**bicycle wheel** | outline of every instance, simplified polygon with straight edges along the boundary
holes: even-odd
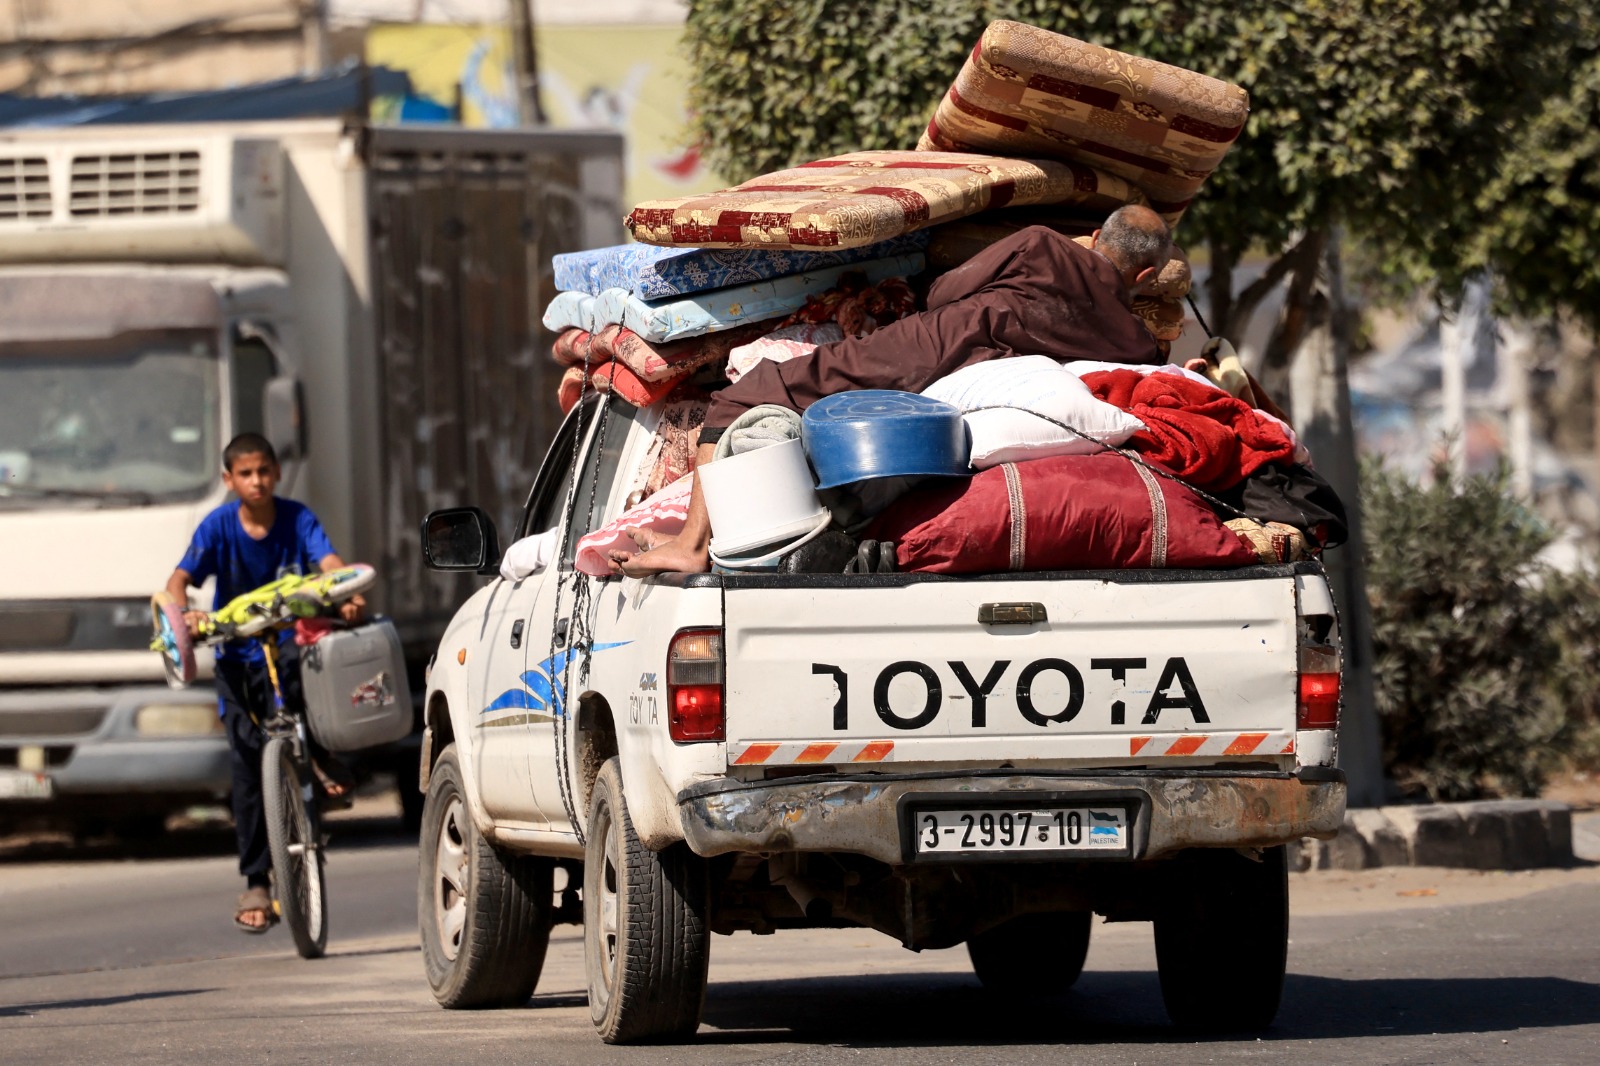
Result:
[[[274,895],[282,917],[290,929],[298,952],[304,959],[319,958],[324,952],[327,934],[322,848],[311,810],[311,786],[308,778],[304,778],[288,739],[277,737],[269,739],[263,751],[262,785],[269,849],[272,860]]]
[[[152,621],[155,637],[151,647],[159,646],[167,684],[174,689],[182,689],[194,680],[197,673],[193,642],[183,617],[183,606],[163,591],[153,596],[151,601]]]

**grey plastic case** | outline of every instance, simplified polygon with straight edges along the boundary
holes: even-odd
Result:
[[[317,741],[332,752],[348,752],[394,742],[410,734],[413,722],[412,703],[400,640],[393,624],[385,618],[361,626],[332,632],[302,650],[301,674],[309,724]]]

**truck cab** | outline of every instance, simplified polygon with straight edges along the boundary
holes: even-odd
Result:
[[[8,306],[0,332],[0,553],[11,563],[0,570],[0,799],[17,813],[48,808],[80,825],[145,826],[184,803],[219,800],[231,786],[228,750],[209,685],[176,692],[165,685],[159,660],[149,652],[150,592],[164,583],[198,521],[226,498],[217,456],[232,434],[267,431],[285,457],[285,485],[292,491],[300,470],[295,381],[288,358],[288,281],[279,270],[226,267],[71,264],[48,268],[19,265],[0,268],[0,287]],[[209,586],[196,599],[209,608]]]
[[[378,128],[331,118],[219,124],[204,122],[8,131],[0,146],[0,559],[0,817],[151,826],[174,808],[227,795],[230,761],[204,656],[198,685],[166,689],[159,657],[149,651],[151,594],[163,586],[202,516],[225,500],[219,460],[226,441],[246,429],[265,433],[285,464],[279,492],[312,505],[341,555],[376,566],[380,580],[368,601],[397,624],[416,689],[461,581],[423,571],[413,531],[426,510],[472,493],[503,519],[520,505],[522,488],[499,496],[500,485],[535,467],[559,420],[555,405],[512,404],[492,414],[487,396],[552,396],[559,369],[528,357],[542,339],[535,306],[552,255],[620,239],[621,138],[613,132]],[[403,758],[391,751],[379,764],[415,780],[415,738]],[[486,418],[502,433],[492,459],[475,445]],[[421,812],[415,789],[401,791],[410,818]],[[194,606],[211,608],[210,588],[192,592]]]

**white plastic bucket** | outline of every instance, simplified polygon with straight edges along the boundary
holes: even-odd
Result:
[[[757,548],[809,534],[826,524],[829,513],[818,499],[801,440],[797,438],[708,463],[696,469],[712,530],[711,550],[723,558],[738,556]]]

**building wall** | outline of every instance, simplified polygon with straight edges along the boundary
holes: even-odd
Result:
[[[535,33],[542,102],[549,122],[559,128],[609,128],[626,135],[625,208],[643,200],[721,189],[726,183],[704,165],[688,134],[688,65],[681,51],[682,23],[618,25],[548,24],[542,21],[543,7],[535,7],[541,18]],[[503,25],[394,24],[372,26],[365,35],[365,61],[406,71],[420,100],[447,114],[459,104],[462,123],[477,128],[517,124],[509,34]],[[404,121],[403,102],[379,100],[374,115],[380,121]]]
[[[322,67],[321,25],[315,0],[8,0],[0,5],[0,91],[38,95],[120,93],[215,89],[286,77]]]

